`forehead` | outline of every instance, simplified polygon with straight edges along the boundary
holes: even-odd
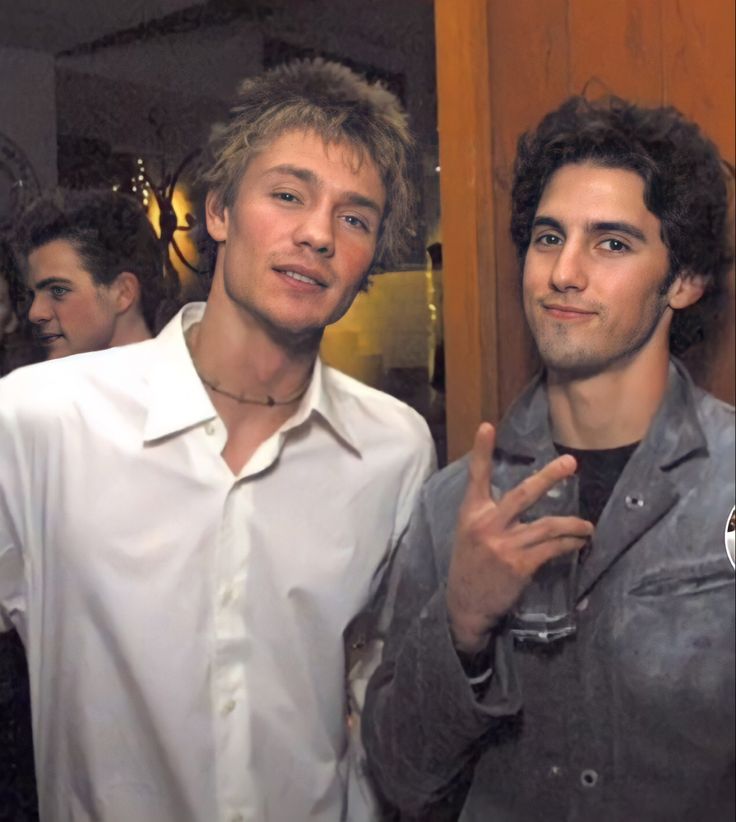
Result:
[[[42,280],[57,277],[77,282],[85,282],[93,280],[91,273],[85,269],[82,257],[72,243],[68,240],[56,239],[34,249],[29,253],[26,274],[27,285],[33,287]]]
[[[574,215],[587,214],[587,219],[600,220],[621,219],[625,216],[630,221],[634,219],[655,220],[659,223],[658,218],[647,209],[644,199],[644,181],[640,175],[628,169],[603,167],[591,163],[566,164],[555,171],[546,184],[537,207],[537,213],[546,213],[551,210]]]
[[[366,188],[373,197],[385,198],[385,188],[376,164],[365,147],[348,139],[328,140],[313,130],[291,129],[278,134],[261,146],[251,157],[246,166],[244,177],[267,173],[271,168],[281,165],[290,165],[315,171],[320,182],[338,187],[349,187],[354,190],[358,186]]]

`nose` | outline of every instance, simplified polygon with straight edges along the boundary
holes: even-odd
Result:
[[[302,218],[295,229],[294,238],[295,243],[304,248],[308,248],[322,256],[329,257],[334,254],[335,240],[332,210],[326,207],[314,207],[302,213]]]
[[[568,239],[556,257],[550,273],[550,285],[552,289],[559,292],[584,290],[587,285],[586,262],[583,248]]]
[[[28,312],[28,318],[31,323],[36,324],[43,324],[47,322],[51,319],[51,312],[48,305],[48,301],[44,299],[42,293],[33,294],[31,303]]]

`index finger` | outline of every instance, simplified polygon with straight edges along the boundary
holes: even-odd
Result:
[[[528,508],[534,504],[557,484],[575,473],[577,466],[575,458],[567,454],[558,457],[549,463],[536,473],[531,475],[505,494],[498,504],[497,509],[504,527],[516,519]]]
[[[468,470],[469,478],[464,499],[464,504],[484,503],[491,499],[492,457],[495,440],[495,429],[490,423],[482,422],[476,433],[472,450],[471,450]]]

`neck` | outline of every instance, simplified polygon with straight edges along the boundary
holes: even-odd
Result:
[[[111,341],[109,347],[113,347],[135,343],[150,339],[152,335],[141,314],[130,315],[123,315],[118,318],[114,334]]]
[[[201,323],[192,328],[188,336],[188,342],[195,366],[203,381],[217,395],[212,397],[216,407],[219,403],[261,405],[280,405],[293,398],[294,405],[306,389],[317,356],[319,343],[298,346],[277,339],[228,300],[219,299],[216,292],[210,294]]]
[[[665,349],[659,351],[641,352],[635,361],[592,376],[581,378],[570,378],[550,370],[547,375],[547,388],[553,437],[556,442],[569,447],[583,449],[610,449],[638,442],[644,438],[659,407],[667,387],[669,360],[669,351]]]

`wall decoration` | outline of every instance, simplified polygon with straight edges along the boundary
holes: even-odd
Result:
[[[15,217],[28,203],[40,193],[40,188],[37,177],[27,157],[20,147],[4,134],[0,133],[0,232],[5,231],[10,227]]]

